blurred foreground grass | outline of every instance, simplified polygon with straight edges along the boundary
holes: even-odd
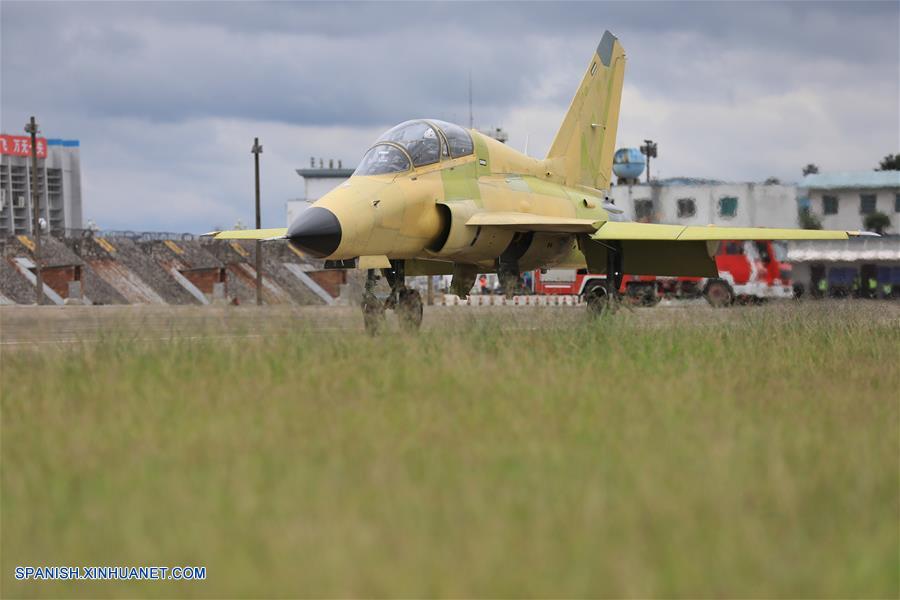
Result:
[[[865,309],[806,306],[738,311],[714,326],[686,320],[649,325],[630,313],[597,323],[569,318],[554,327],[552,310],[538,329],[510,329],[497,315],[434,326],[416,336],[367,337],[357,332],[279,331],[266,338],[137,340],[114,329],[102,332],[98,342],[3,353],[2,360],[2,596],[316,596],[607,596],[898,597],[900,502],[900,321],[872,303]],[[15,565],[206,565],[209,579],[201,582],[15,582]]]

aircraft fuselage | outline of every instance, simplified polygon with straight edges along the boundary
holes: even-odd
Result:
[[[474,153],[458,158],[449,158],[404,172],[361,176],[357,174],[313,204],[313,208],[327,209],[339,222],[340,240],[336,248],[320,257],[342,261],[365,256],[385,256],[390,259],[417,259],[447,262],[449,270],[454,262],[476,265],[483,270],[491,270],[497,258],[525,235],[515,230],[466,226],[465,221],[477,212],[513,212],[555,217],[572,217],[601,221],[618,219],[603,208],[603,191],[564,185],[561,175],[553,172],[550,161],[534,159],[476,131],[469,131],[474,144]],[[520,267],[524,270],[552,266],[582,267],[585,263],[572,234],[544,232],[530,234],[527,240],[521,240]]]

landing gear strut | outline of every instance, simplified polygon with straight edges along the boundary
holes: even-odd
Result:
[[[499,260],[497,268],[497,273],[501,288],[506,298],[509,299],[513,298],[518,288],[520,274],[517,262],[508,263]]]
[[[619,288],[623,277],[623,261],[621,245],[619,242],[609,242],[606,246],[606,279],[603,286],[599,285],[590,288],[585,291],[585,299],[589,314],[596,316],[608,313],[614,313],[618,308],[620,304]]]
[[[519,261],[531,245],[534,237],[534,232],[527,233],[516,233],[507,249],[497,258],[496,269],[501,288],[506,298],[510,299],[519,291],[520,272]]]
[[[478,275],[478,271],[474,266],[456,263],[454,265],[451,283],[451,292],[461,298],[466,298],[469,294],[476,281]]]
[[[417,290],[409,288],[405,285],[405,265],[403,260],[392,260],[390,269],[382,269],[382,273],[386,279],[391,289],[390,295],[383,303],[375,294],[375,288],[378,278],[376,269],[368,269],[362,304],[365,328],[370,335],[377,335],[384,326],[385,310],[393,309],[397,315],[402,329],[409,332],[416,331],[420,328],[423,316],[423,305],[420,294]]]

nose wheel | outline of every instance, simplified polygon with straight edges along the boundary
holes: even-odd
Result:
[[[376,296],[375,289],[378,278],[378,272],[374,269],[368,269],[366,283],[362,301],[362,307],[366,333],[375,336],[383,329],[385,320],[385,310],[393,309],[397,315],[401,329],[406,332],[415,332],[420,328],[423,317],[423,303],[419,291],[405,286],[405,277],[404,264],[403,260],[391,261],[391,268],[381,270],[391,288],[390,295],[383,301]]]
[[[366,282],[361,305],[363,313],[365,330],[370,335],[374,336],[378,334],[383,327],[384,321],[385,303],[375,295],[375,288],[378,278],[377,271],[370,268],[367,272]]]

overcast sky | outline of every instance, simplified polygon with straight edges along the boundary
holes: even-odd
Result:
[[[252,138],[262,138],[263,226],[285,226],[285,200],[303,195],[302,182],[293,169],[309,165],[309,156],[339,159],[354,166],[375,137],[397,122],[416,117],[434,117],[467,124],[467,74],[472,73],[476,127],[502,126],[510,133],[509,145],[542,158],[605,28],[619,36],[628,57],[617,146],[636,146],[647,137],[659,142],[659,159],[653,163],[653,175],[756,181],[772,176],[795,182],[804,163],[815,162],[824,170],[872,169],[885,154],[900,152],[900,3],[715,3],[298,3],[223,2],[173,3],[48,3],[3,1],[0,5],[0,129],[18,135],[30,114],[36,115],[45,136],[81,139],[84,216],[103,228],[195,232],[252,220]]]

